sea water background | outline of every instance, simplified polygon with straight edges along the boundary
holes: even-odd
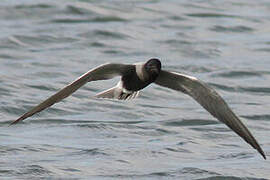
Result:
[[[122,0],[82,0],[78,1],[56,0],[0,0],[0,179],[158,179],[270,179],[270,132],[270,2],[266,0],[255,1],[249,0],[232,1],[214,0],[201,1],[197,0],[168,1],[154,0],[147,1],[137,0],[126,1]],[[195,76],[206,82],[218,91],[253,133],[266,153],[268,160],[264,160],[258,153],[224,125],[212,117],[199,105],[189,97],[178,92],[154,85],[148,86],[137,100],[127,101],[98,100],[93,97],[96,93],[115,85],[119,79],[89,83],[64,101],[16,126],[8,127],[10,122],[90,69],[106,62],[129,63],[144,61],[152,57],[157,57],[162,60],[163,68]]]

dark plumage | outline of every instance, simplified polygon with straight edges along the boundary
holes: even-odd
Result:
[[[121,79],[123,82],[123,86],[126,90],[131,91],[138,91],[144,88],[155,81],[158,76],[161,69],[161,64],[159,60],[157,59],[151,59],[145,63],[143,67],[145,68],[141,70],[141,72],[145,73],[144,77],[137,76],[136,69],[137,66],[137,71],[139,71],[138,68],[142,68],[141,67],[140,65],[134,65],[133,68],[129,68],[131,69],[124,74],[123,74]]]
[[[82,86],[88,82],[93,81],[110,79],[116,76],[121,76],[120,82],[114,87],[95,95],[99,98],[110,98],[124,100],[131,99],[137,97],[140,90],[152,83],[155,83],[161,86],[180,91],[192,97],[212,115],[225,124],[235,132],[254,148],[266,159],[266,157],[262,149],[248,129],[234,113],[216,91],[203,82],[194,77],[178,73],[161,70],[161,64],[159,59],[150,59],[145,63],[141,63],[130,65],[108,63],[93,69],[84,74],[73,82],[62,89],[58,92],[47,99],[24,114],[11,124],[15,124],[49,107],[67,97],[73,93]]]

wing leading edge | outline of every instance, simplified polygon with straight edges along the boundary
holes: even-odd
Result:
[[[161,71],[159,76],[155,82],[156,84],[175,90],[180,91],[192,97],[212,115],[220,121],[224,123],[254,148],[262,155],[265,160],[266,158],[264,152],[256,140],[251,133],[247,128],[229,107],[227,104],[216,91],[203,82],[199,80],[194,77],[172,72],[165,71]]]

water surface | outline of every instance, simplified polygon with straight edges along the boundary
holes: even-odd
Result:
[[[152,85],[143,90],[139,98],[128,102],[108,100],[98,100],[92,97],[97,93],[116,84],[118,79],[109,81],[89,83],[72,96],[16,126],[8,127],[9,123],[40,102],[90,69],[106,62],[129,63],[144,61],[154,56],[162,60],[163,68],[195,76],[208,83],[217,90],[250,129],[261,145],[269,159],[270,101],[270,67],[269,63],[270,47],[269,33],[270,29],[270,3],[264,0],[258,1],[191,1],[161,0],[143,1],[139,0],[127,1],[120,0],[108,1],[83,0],[79,1],[4,0],[0,2],[0,124],[0,179],[60,179],[205,179],[250,179],[270,179],[270,165],[269,160],[264,161],[259,154],[223,124],[212,117],[199,105],[189,97],[178,92]]]

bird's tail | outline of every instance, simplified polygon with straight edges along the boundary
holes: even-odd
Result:
[[[129,100],[137,97],[139,93],[139,91],[124,91],[124,89],[117,86],[114,87],[97,94],[95,97],[100,98],[114,99],[123,100]]]

